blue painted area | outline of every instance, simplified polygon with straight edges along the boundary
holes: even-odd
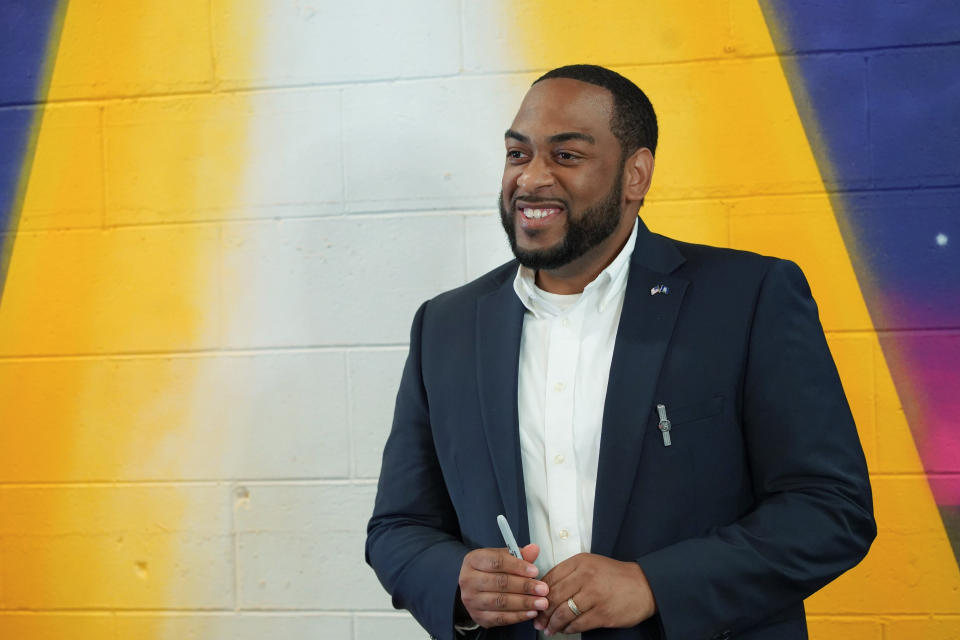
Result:
[[[4,0],[0,5],[0,106],[15,104],[29,104],[37,101],[40,86],[43,63],[53,19],[59,4],[58,0]]]
[[[960,13],[956,0],[762,0],[761,5],[767,15],[775,14],[787,33],[785,38],[777,38],[777,50],[784,53],[820,51],[846,51],[858,49],[887,48],[960,42]]]
[[[956,337],[960,328],[960,52],[960,3],[955,0],[867,1],[838,2],[827,0],[760,0],[777,45],[818,163],[833,189],[839,224],[876,329],[885,331],[880,340],[928,475],[938,470],[960,471],[954,452],[960,450],[960,426],[956,421],[956,390],[960,388],[960,363],[956,358]],[[960,561],[960,510],[956,491],[939,491],[932,485],[949,536]]]
[[[960,2],[925,0],[906,2],[830,2],[818,0],[761,1],[779,49],[786,51],[832,51],[825,53],[784,56],[789,80],[798,99],[809,98],[809,104],[798,104],[806,128],[815,144],[814,152],[831,188],[839,189],[837,211],[847,246],[854,249],[852,257],[876,327],[901,329],[960,328],[960,203],[956,187],[960,187],[960,42]],[[933,243],[938,233],[948,236],[945,246]],[[910,305],[917,300],[923,301],[922,313]]]
[[[870,279],[865,291],[875,293],[869,301],[877,330],[907,330],[955,328],[960,326],[960,189],[912,189],[864,192],[845,195],[845,215],[859,248],[858,273],[861,280]],[[954,368],[960,372],[960,363],[954,363]]]
[[[8,108],[0,108],[0,138],[3,142],[0,146],[0,232],[7,230],[11,215],[23,161],[24,154],[34,113],[34,108],[28,107]]]
[[[960,186],[960,45],[911,50],[907,49],[871,54],[868,59],[868,82],[870,99],[872,163],[874,181],[878,187]],[[952,11],[960,16],[960,1]]]
[[[59,2],[55,0],[3,0],[0,4],[0,226],[0,232],[6,231],[14,217],[13,213],[19,180],[30,138],[30,132],[35,107],[30,107],[41,98],[45,57]],[[0,284],[4,276],[0,272]]]
[[[833,110],[832,117],[835,121],[844,122],[844,126],[827,132],[830,137],[830,165],[821,168],[827,190],[847,190],[869,188],[871,181],[871,163],[869,137],[867,77],[867,66],[863,55],[818,54],[799,56],[796,60],[801,68],[817,77],[817,82],[808,86],[806,96],[797,96],[810,100],[800,112],[815,113],[818,106],[829,103]],[[837,95],[843,95],[843,100],[836,100]]]

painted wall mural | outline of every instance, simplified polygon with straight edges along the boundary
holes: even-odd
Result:
[[[25,639],[220,638],[420,638],[423,634],[407,614],[395,612],[362,558],[363,538],[413,312],[422,300],[486,272],[510,256],[496,218],[502,134],[527,86],[542,70],[576,61],[605,64],[632,78],[650,95],[662,122],[654,186],[641,213],[653,230],[684,239],[793,258],[808,275],[868,455],[880,534],[865,562],[807,602],[812,637],[882,640],[960,638],[960,121],[960,5],[943,0],[901,3],[626,1],[372,0],[202,0],[128,3],[121,0],[6,0],[0,11],[0,637]]]
[[[960,372],[957,362],[960,351],[960,252],[957,247],[960,230],[960,156],[956,153],[960,139],[960,84],[951,72],[960,62],[960,12],[953,3],[923,2],[891,8],[882,4],[853,7],[827,3],[769,3],[763,5],[771,23],[777,24],[777,49],[791,54],[790,77],[795,93],[803,97],[805,125],[819,144],[815,147],[856,272],[904,407],[930,485],[958,559],[960,552]]]

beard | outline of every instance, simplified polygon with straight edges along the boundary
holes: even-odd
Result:
[[[576,216],[565,201],[564,203],[567,214],[565,235],[559,243],[552,247],[538,250],[527,250],[517,246],[516,215],[523,215],[516,212],[515,197],[508,211],[504,205],[502,191],[498,200],[501,222],[509,241],[511,249],[520,264],[531,269],[553,270],[562,267],[579,258],[611,236],[619,225],[621,218],[621,210],[622,188],[619,173],[611,188],[602,200]],[[535,202],[529,198],[524,199],[528,201]]]

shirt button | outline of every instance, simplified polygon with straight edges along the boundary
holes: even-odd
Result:
[[[563,463],[565,459],[563,455],[559,454],[555,456],[554,461],[557,464],[561,464]]]
[[[560,392],[562,392],[565,388],[565,384],[562,382],[557,382],[554,387],[555,391]]]
[[[559,538],[564,540],[568,538],[569,534],[568,530],[564,529],[561,529],[558,533]]]
[[[566,328],[570,326],[569,325],[570,323],[568,318],[563,318],[561,322],[562,327]]]

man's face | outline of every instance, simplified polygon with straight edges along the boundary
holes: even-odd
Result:
[[[610,129],[613,101],[612,95],[603,88],[571,79],[550,79],[539,82],[530,89],[505,137],[506,160],[499,203],[501,220],[515,255],[523,265],[537,269],[557,269],[584,255],[610,236],[623,218],[624,205],[622,196],[623,162],[620,144]]]

